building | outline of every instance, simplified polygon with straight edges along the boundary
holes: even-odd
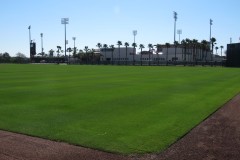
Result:
[[[178,45],[176,48],[175,45],[171,45],[168,47],[165,45],[156,45],[156,50],[154,49],[146,51],[144,51],[136,53],[136,49],[129,47],[125,48],[127,47],[113,48],[115,49],[109,48],[103,48],[100,50],[101,56],[101,61],[108,63],[112,62],[113,63],[119,63],[123,64],[126,63],[131,64],[129,63],[147,64],[151,63],[152,64],[162,64],[168,62],[208,62],[212,61],[212,56],[211,51],[207,50],[204,50],[200,48],[185,48],[181,45]],[[213,55],[213,62],[221,62],[224,58],[216,55]]]
[[[227,53],[226,66],[229,67],[240,67],[240,43],[235,43],[231,44],[228,44],[227,47]]]

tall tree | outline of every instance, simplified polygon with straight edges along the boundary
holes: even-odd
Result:
[[[87,59],[87,63],[89,63],[89,58],[88,51],[90,50],[87,45],[86,47],[85,45],[84,50],[86,53]]]
[[[165,43],[167,49],[166,56],[166,65],[168,65],[168,50],[170,47],[170,43]]]
[[[59,54],[57,56],[59,57],[61,50],[61,46],[57,46],[57,51],[55,51]]]
[[[70,46],[68,49],[67,47],[67,52],[69,52],[69,57],[68,55],[69,59],[68,57],[68,62],[70,65],[70,53],[72,52],[72,48]]]
[[[222,50],[224,47],[225,46],[220,46],[221,52],[221,58],[222,56]]]
[[[204,57],[206,62],[207,54],[207,48],[208,42],[206,40],[202,40],[201,42],[202,54],[202,62],[204,59]],[[205,55],[204,53],[205,51]]]
[[[139,47],[141,50],[141,59],[140,57],[141,63],[141,67],[142,65],[142,49],[145,48],[143,44],[140,44]]]
[[[148,44],[149,52],[149,67],[150,65],[150,56],[152,53],[153,45],[152,44]]]
[[[179,44],[178,41],[176,41],[174,42],[175,50],[175,56],[174,61],[176,65],[177,56],[176,58],[176,56],[177,48]]]
[[[197,55],[196,57],[196,51],[198,43],[198,40],[194,39],[193,38],[192,42],[193,49],[192,58],[193,61],[197,61],[196,60]]]
[[[127,42],[125,42],[124,46],[126,47],[126,52],[125,59],[125,63],[127,66],[127,54],[129,43]]]
[[[215,48],[216,52],[216,55],[218,55],[217,50],[220,48],[216,46]]]
[[[120,42],[119,40],[117,43],[119,51],[118,64],[120,64],[120,47],[122,44],[121,40]]]
[[[112,66],[113,64],[113,53],[115,49],[114,45],[110,45],[111,51],[112,51],[112,55],[110,56],[112,56],[111,60],[112,62]]]
[[[49,57],[53,57],[55,51],[52,49],[50,50],[49,51]]]
[[[105,59],[105,63],[107,60],[106,53],[108,46],[109,45],[105,44],[103,45],[105,56],[104,54]]]
[[[183,45],[184,51],[184,60],[186,63],[186,56],[187,44],[186,40],[182,40],[181,43],[182,47]],[[185,64],[185,63],[184,62],[184,64]]]
[[[136,50],[137,44],[136,43],[132,43],[132,47],[134,47],[133,58],[133,65],[135,65],[135,58],[134,58]]]
[[[213,51],[216,40],[216,38],[212,37],[210,40],[212,47],[212,51],[211,49],[212,52],[211,57],[211,61],[213,61]]]

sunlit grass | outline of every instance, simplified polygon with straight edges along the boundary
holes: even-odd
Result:
[[[69,142],[70,143],[102,150],[126,154],[136,153],[159,152],[167,147],[199,123],[240,91],[240,78],[239,69],[215,67],[161,67],[107,66],[87,66],[35,65],[0,65],[0,129],[23,133],[44,138]]]

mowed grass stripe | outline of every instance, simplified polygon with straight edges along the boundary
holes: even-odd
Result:
[[[54,140],[66,141],[70,143],[102,150],[126,154],[137,153],[159,152],[167,147],[217,109],[223,104],[239,92],[240,88],[239,79],[240,81],[239,69],[233,68],[207,67],[145,67],[123,66],[107,66],[31,65],[0,65],[0,128],[6,130],[28,134]]]

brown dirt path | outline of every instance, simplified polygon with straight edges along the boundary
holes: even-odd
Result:
[[[152,154],[141,156],[123,156],[99,151],[95,150],[52,141],[8,132],[4,131],[0,131],[0,160],[102,160],[100,159],[109,160],[143,160],[147,159],[156,160],[160,159],[181,160],[187,159],[202,160],[211,160],[215,159],[222,160],[240,160],[240,94],[239,94],[208,118],[192,130],[185,136],[162,153],[158,154]]]

